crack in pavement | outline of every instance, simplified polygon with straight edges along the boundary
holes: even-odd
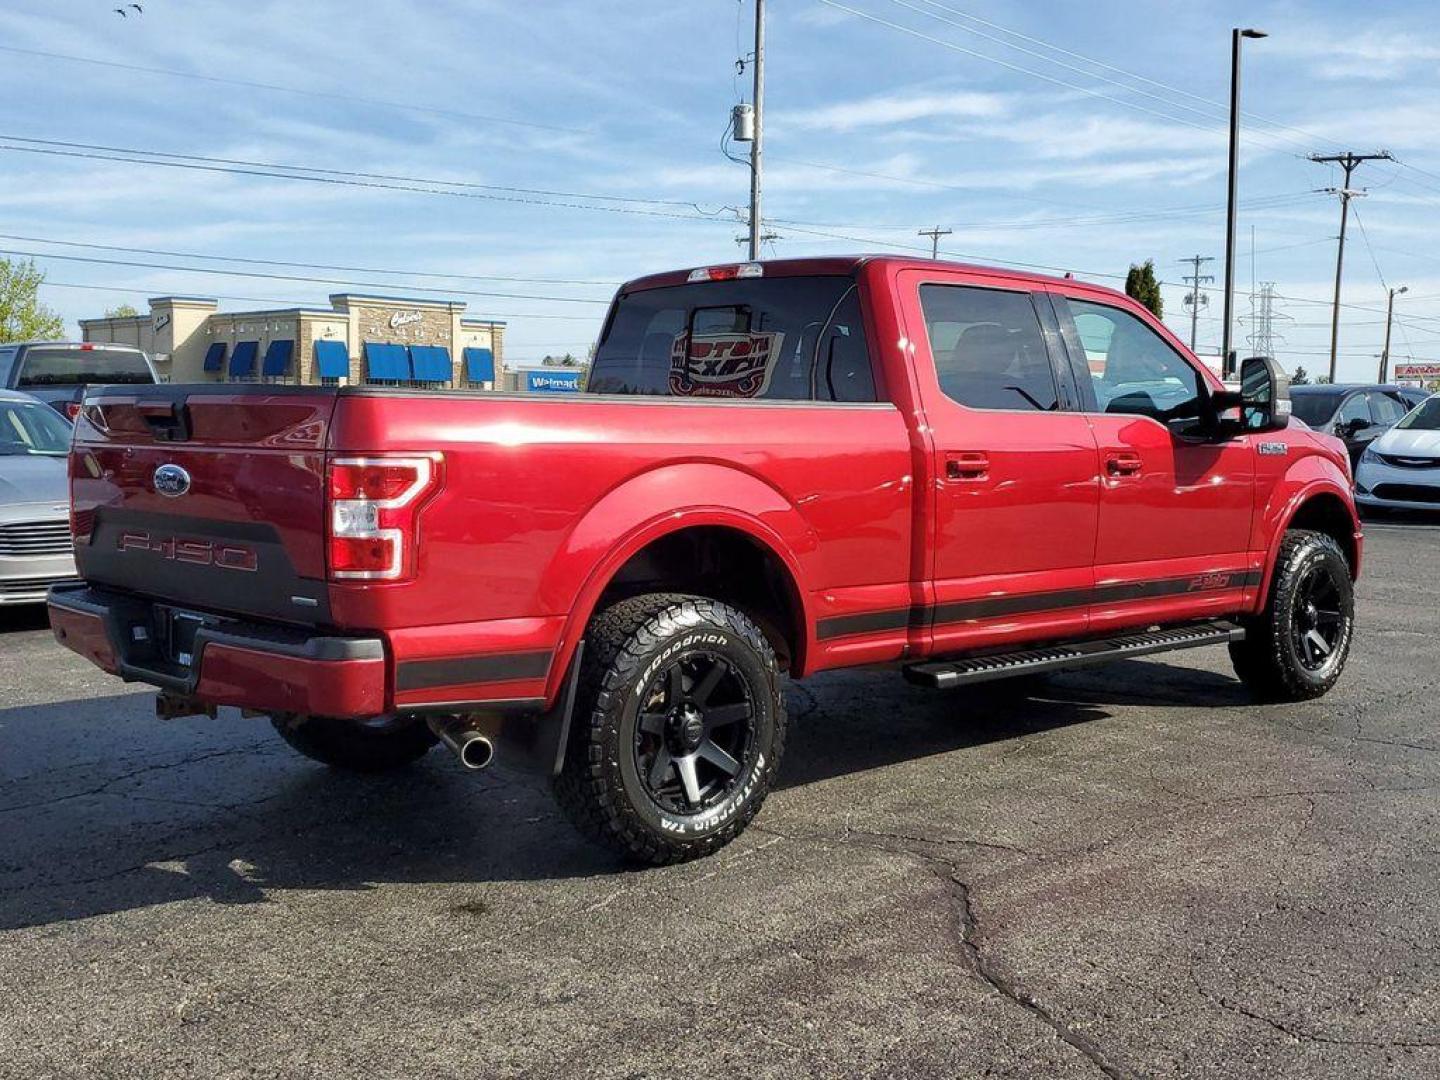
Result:
[[[956,941],[967,968],[984,984],[1049,1027],[1057,1037],[1077,1051],[1106,1076],[1117,1080],[1140,1075],[1116,1065],[1098,1043],[1066,1023],[1038,998],[1001,970],[980,948],[980,934],[969,885],[961,879],[959,868],[950,860],[905,846],[882,843],[870,838],[895,839],[939,846],[950,844],[974,845],[984,848],[996,847],[1012,853],[1030,854],[1019,849],[964,840],[931,839],[898,834],[870,833],[849,830],[837,836],[784,833],[771,828],[752,825],[750,829],[792,842],[813,843],[831,842],[914,859],[939,876],[952,903],[958,926]]]
[[[266,754],[266,741],[245,746],[210,751],[162,764],[149,764],[112,777],[95,787],[25,803],[0,806],[0,815],[45,807],[109,793],[109,789],[127,780],[154,772],[163,772],[217,758],[242,754]]]
[[[1350,1047],[1376,1049],[1440,1049],[1440,1040],[1414,1040],[1410,1039],[1374,1040],[1344,1038],[1317,1033],[1283,1021],[1210,990],[1201,980],[1196,972],[1197,958],[1192,958],[1189,968],[1189,977],[1196,990],[1205,1001],[1224,1010],[1266,1025],[1297,1043],[1304,1042]]]

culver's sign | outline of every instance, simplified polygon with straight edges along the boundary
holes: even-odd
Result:
[[[391,329],[397,329],[402,327],[419,323],[423,321],[423,315],[420,311],[401,312],[397,311],[390,316],[388,324]]]

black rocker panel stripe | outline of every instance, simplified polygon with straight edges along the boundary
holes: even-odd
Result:
[[[552,657],[550,650],[519,653],[407,661],[397,665],[396,688],[401,691],[416,690],[444,686],[454,686],[542,678],[548,673]]]
[[[817,623],[817,636],[820,640],[901,629],[911,625],[923,625],[925,615],[930,614],[937,625],[1004,616],[1066,609],[1094,604],[1119,603],[1183,594],[1258,585],[1262,577],[1261,570],[1237,571],[1191,574],[1183,577],[1108,584],[1090,588],[1012,595],[854,614],[823,619]]]

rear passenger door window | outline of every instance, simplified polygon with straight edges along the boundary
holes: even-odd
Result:
[[[949,399],[972,409],[1019,411],[1054,411],[1060,406],[1056,378],[1030,294],[978,287],[928,284],[920,286],[920,300],[940,388]]]

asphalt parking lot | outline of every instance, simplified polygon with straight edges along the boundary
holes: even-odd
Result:
[[[1316,704],[1254,707],[1215,649],[979,693],[931,694],[884,674],[842,673],[791,690],[792,734],[781,785],[747,835],[716,858],[675,868],[628,872],[574,836],[542,791],[501,770],[466,776],[440,751],[406,774],[366,780],[332,774],[290,752],[261,720],[156,722],[148,694],[102,675],[53,645],[40,615],[0,615],[0,1076],[458,1077],[467,1076],[1422,1077],[1440,1073],[1440,529],[1412,524],[1371,526],[1355,654],[1338,691]]]

